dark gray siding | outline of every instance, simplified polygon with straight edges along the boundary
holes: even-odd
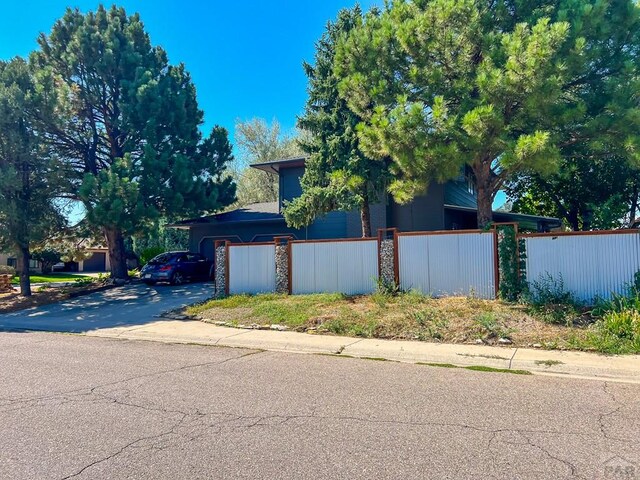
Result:
[[[300,179],[304,172],[304,167],[298,167],[294,168],[287,168],[280,170],[279,181],[279,187],[280,205],[282,205],[283,201],[289,201],[300,196],[302,192],[302,188],[300,184]]]
[[[213,260],[214,242],[217,240],[228,240],[235,243],[245,243],[261,241],[271,241],[274,236],[280,236],[291,235],[298,239],[304,239],[305,232],[298,230],[287,228],[284,222],[250,223],[246,224],[216,225],[214,224],[193,226],[190,230],[189,250],[193,252],[199,252]]]
[[[477,208],[477,200],[474,194],[469,191],[467,183],[460,181],[451,181],[445,184],[444,203],[450,205],[473,208]]]
[[[384,229],[387,225],[387,205],[384,203],[377,203],[370,206],[371,229],[371,233],[374,237],[377,235],[378,229]],[[362,236],[362,230],[361,219],[359,210],[356,210],[347,212],[347,238],[356,238]]]
[[[445,228],[444,209],[444,185],[440,184],[434,184],[429,187],[427,194],[417,197],[410,203],[403,205],[398,204],[393,201],[390,202],[389,211],[389,227],[393,227],[397,228],[401,231],[425,231],[442,230]]]
[[[347,212],[335,211],[334,212],[330,212],[324,216],[315,220],[307,229],[307,237],[310,239],[318,239],[343,238],[347,237]]]

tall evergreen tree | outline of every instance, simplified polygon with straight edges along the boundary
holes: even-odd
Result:
[[[21,295],[31,296],[31,289],[29,277],[30,251],[33,244],[41,241],[64,225],[64,221],[54,201],[62,178],[62,171],[43,143],[41,134],[38,130],[39,120],[47,110],[44,93],[36,88],[27,64],[24,60],[17,58],[8,62],[0,62],[0,248],[16,252],[19,257],[20,283]]]
[[[74,171],[76,176],[72,194],[84,202],[90,223],[102,229],[108,245],[113,277],[120,279],[127,278],[124,239],[164,216],[175,217],[216,211],[234,200],[235,186],[224,170],[232,155],[226,130],[216,126],[207,138],[203,138],[199,128],[203,121],[203,113],[198,109],[195,87],[183,64],[170,66],[164,49],[153,46],[138,15],[128,16],[123,8],[101,6],[95,11],[84,15],[77,10],[68,9],[49,34],[39,37],[40,50],[33,54],[32,60],[41,70],[40,79],[56,86],[60,103],[58,119],[47,126],[48,138],[58,154]]]
[[[488,3],[477,0],[393,0],[381,15],[368,15],[362,27],[356,28],[338,50],[337,72],[343,79],[339,88],[351,107],[364,116],[360,141],[371,156],[392,156],[397,176],[390,188],[398,200],[409,200],[433,181],[443,181],[458,174],[463,164],[471,166],[478,188],[478,224],[482,227],[490,223],[492,202],[499,189],[516,175],[535,174],[544,177],[558,171],[561,157],[571,154],[570,149],[587,142],[615,145],[631,162],[637,158],[637,110],[638,6],[630,0],[536,0],[529,2],[509,0]]]
[[[387,161],[369,158],[360,150],[357,127],[363,119],[351,110],[338,91],[339,78],[333,72],[337,43],[354,28],[362,23],[362,10],[357,6],[352,9],[344,9],[340,11],[336,20],[327,24],[326,30],[316,45],[314,64],[304,63],[304,69],[308,79],[308,98],[304,112],[298,119],[298,126],[309,134],[309,138],[301,146],[310,156],[301,182],[303,190],[302,195],[286,205],[284,212],[287,223],[297,228],[307,226],[316,218],[334,210],[349,210],[358,209],[360,213],[363,237],[371,236],[370,204],[380,199],[384,192],[388,180]]]

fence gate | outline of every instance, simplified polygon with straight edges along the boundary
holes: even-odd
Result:
[[[275,244],[263,245],[230,245],[228,262],[229,274],[228,282],[230,294],[253,294],[275,292],[276,288],[275,261]]]
[[[371,293],[375,291],[378,274],[378,255],[377,250],[378,244],[376,239],[343,241],[292,243],[292,277],[292,293],[296,294],[341,292],[350,295]]]
[[[495,233],[474,231],[473,232],[404,234],[398,234],[398,247],[400,287],[405,290],[415,289],[425,294],[431,294],[435,296],[472,295],[488,299],[495,298],[496,290]]]

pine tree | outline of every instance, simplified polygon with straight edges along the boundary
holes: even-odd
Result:
[[[216,126],[207,138],[203,138],[199,128],[203,121],[203,113],[198,108],[195,88],[184,65],[170,66],[164,49],[153,46],[138,15],[128,16],[123,8],[112,7],[108,10],[101,6],[96,11],[84,15],[77,10],[68,9],[49,34],[39,37],[40,50],[33,54],[32,61],[40,70],[41,83],[56,85],[60,117],[47,125],[48,137],[55,151],[75,173],[73,194],[84,202],[90,223],[102,229],[108,245],[113,277],[123,279],[127,277],[124,238],[143,230],[163,216],[170,217],[189,216],[218,210],[234,200],[235,188],[224,167],[233,159],[226,130]]]
[[[64,220],[55,203],[55,197],[63,179],[63,171],[42,141],[42,135],[38,128],[40,120],[47,110],[44,92],[37,89],[27,63],[21,59],[17,58],[8,62],[0,62],[0,250],[6,249],[17,253],[19,257],[20,283],[21,295],[31,296],[29,273],[30,250],[33,244],[42,241],[54,232],[64,226]]]
[[[334,210],[360,210],[363,237],[371,236],[370,204],[378,200],[384,195],[388,176],[386,160],[371,159],[364,154],[359,147],[357,128],[362,119],[349,108],[345,100],[341,98],[338,89],[339,78],[335,76],[333,69],[337,43],[354,28],[362,23],[362,10],[357,6],[352,9],[343,9],[334,22],[329,22],[324,33],[316,45],[316,51],[313,65],[305,62],[303,66],[308,80],[308,97],[304,112],[298,119],[298,127],[309,133],[309,138],[301,144],[310,157],[301,181],[303,194],[285,206],[284,214],[288,224],[297,228],[307,226],[318,217]]]
[[[491,222],[493,198],[506,182],[520,174],[535,174],[544,178],[559,170],[560,159],[571,154],[571,149],[586,141],[617,149],[633,162],[637,156],[637,106],[638,6],[630,0],[551,0],[482,2],[477,0],[397,0],[389,3],[382,14],[369,14],[362,26],[354,30],[338,49],[336,71],[341,77],[340,90],[351,108],[362,115],[361,144],[368,154],[381,158],[387,155],[393,158],[395,178],[390,189],[398,201],[408,201],[432,182],[454,178],[465,164],[472,169],[478,189],[478,223],[481,228]]]

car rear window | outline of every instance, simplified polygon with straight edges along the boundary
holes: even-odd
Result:
[[[164,253],[159,255],[155,257],[151,260],[150,259],[149,264],[157,264],[155,265],[169,263],[175,256],[175,254]]]

